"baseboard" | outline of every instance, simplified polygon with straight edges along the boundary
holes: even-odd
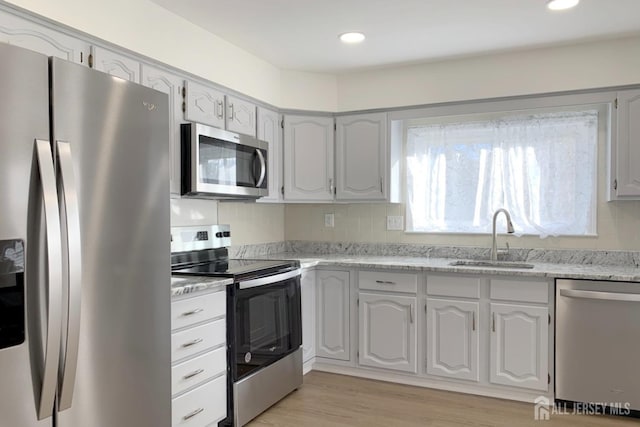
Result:
[[[527,391],[515,390],[511,388],[504,390],[482,385],[456,383],[445,380],[440,381],[436,379],[370,370],[365,368],[359,368],[340,366],[316,362],[312,365],[311,369],[318,371],[352,376],[369,379],[403,384],[408,385],[454,392],[478,395],[488,397],[534,403],[537,397],[543,396],[553,403],[553,396],[551,392],[533,391]]]

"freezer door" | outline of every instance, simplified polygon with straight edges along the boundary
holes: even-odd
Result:
[[[113,426],[124,427],[169,427],[171,420],[170,337],[169,125],[168,100],[165,94],[61,60],[51,59],[53,140],[57,150],[61,175],[73,176],[74,184],[59,191],[68,198],[77,197],[81,241],[72,230],[63,230],[64,240],[70,251],[80,245],[82,261],[80,287],[69,287],[68,304],[72,306],[74,298],[79,297],[81,308],[67,319],[63,327],[66,350],[61,367],[60,408],[57,427]],[[74,331],[79,320],[79,336],[76,359],[71,349],[75,343]],[[74,269],[74,258],[63,262],[71,273]]]
[[[46,278],[46,249],[47,241],[42,199],[44,191],[36,157],[36,139],[49,141],[48,57],[0,42],[0,91],[2,98],[0,105],[0,426],[39,427],[52,426],[52,416],[46,416],[42,421],[38,421],[40,403],[45,406],[44,411],[51,415],[53,407],[52,393],[43,401],[41,397],[44,374],[46,339],[47,332],[56,332],[49,328],[46,320],[48,297]],[[52,159],[44,159],[43,164],[52,178],[53,168]],[[58,355],[59,341],[49,355]],[[53,274],[60,275],[60,265],[51,269]],[[55,367],[52,375],[47,376],[47,382],[55,381]],[[55,182],[47,182],[49,188],[55,190]],[[33,210],[29,215],[29,204]]]

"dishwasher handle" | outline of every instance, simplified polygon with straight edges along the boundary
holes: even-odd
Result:
[[[590,291],[567,289],[560,289],[560,295],[566,297],[584,299],[615,301],[634,302],[640,302],[640,294],[621,293],[613,292]]]

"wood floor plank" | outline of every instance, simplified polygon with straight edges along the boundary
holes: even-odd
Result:
[[[304,376],[304,385],[251,422],[250,427],[272,426],[285,427],[338,427],[355,426],[388,427],[392,426],[423,427],[512,427],[516,426],[547,427],[615,427],[640,426],[640,420],[621,417],[552,414],[549,421],[534,421],[534,408],[532,404],[430,389],[313,371]]]

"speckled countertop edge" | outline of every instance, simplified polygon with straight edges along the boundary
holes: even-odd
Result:
[[[533,262],[527,262],[534,265],[534,269],[524,269],[466,266],[453,266],[449,264],[456,259],[448,258],[431,258],[392,256],[359,256],[339,254],[335,255],[326,255],[283,252],[253,257],[257,259],[287,259],[300,261],[302,268],[320,267],[390,269],[430,272],[455,273],[462,274],[479,274],[497,276],[512,276],[547,278],[560,278],[640,282],[640,268],[635,266],[591,265],[569,264],[560,264]]]
[[[176,275],[171,277],[171,298],[199,292],[208,291],[224,290],[228,285],[233,284],[233,278],[221,278],[197,276],[178,276]]]

